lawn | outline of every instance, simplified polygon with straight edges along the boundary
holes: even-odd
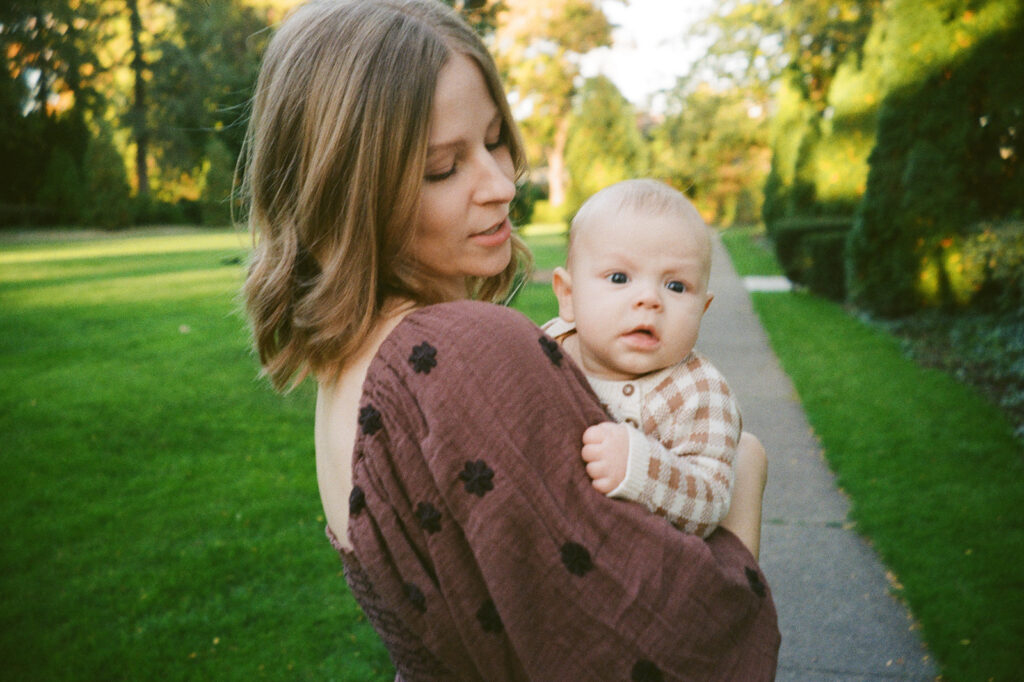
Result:
[[[248,237],[237,232],[192,232],[178,234],[0,244],[0,454],[5,480],[0,558],[0,680],[393,680],[385,651],[347,593],[339,560],[327,542],[315,484],[311,385],[283,399],[259,380],[236,299]]]
[[[1024,665],[1020,644],[1024,639],[1024,583],[1021,566],[1024,555],[1024,526],[1020,512],[1024,504],[1024,451],[1005,415],[990,401],[944,372],[922,368],[904,355],[898,339],[849,315],[841,306],[801,293],[779,294],[756,293],[751,298],[785,370],[790,375],[840,486],[849,494],[858,531],[867,536],[897,579],[894,589],[921,623],[925,641],[940,663],[945,681],[1018,680]],[[754,232],[728,230],[723,237],[741,275],[775,274],[763,269],[766,252]]]
[[[312,422],[314,391],[310,382],[284,398],[259,379],[236,295],[243,278],[248,235],[231,231],[180,230],[120,235],[0,236],[0,460],[5,478],[0,559],[0,680],[392,680],[394,674],[382,645],[348,594],[339,560],[326,540],[315,480]],[[521,290],[515,305],[540,322],[556,313],[549,285],[530,281]],[[550,269],[563,260],[564,236],[534,236],[539,268]]]
[[[345,589],[339,561],[326,542],[315,484],[311,384],[283,398],[257,376],[236,294],[243,276],[248,237],[232,231],[183,231],[171,234],[0,241],[0,456],[6,479],[0,547],[0,679],[59,680],[215,679],[392,680],[386,653]],[[853,499],[853,518],[893,571],[947,680],[1012,679],[1021,669],[1022,616],[1022,451],[996,408],[945,374],[920,368],[903,356],[894,338],[847,315],[841,307],[801,294],[757,294],[754,301],[782,362],[792,377],[841,484]],[[766,274],[773,261],[746,233],[729,231],[724,235],[742,274]],[[514,304],[537,322],[556,314],[549,284],[531,281],[522,288]],[[562,263],[564,237],[541,234],[530,236],[541,272]]]

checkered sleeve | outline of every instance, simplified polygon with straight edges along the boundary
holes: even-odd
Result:
[[[630,427],[630,448],[626,479],[611,495],[639,502],[656,514],[663,516],[681,530],[707,538],[729,511],[734,476],[735,455],[741,429],[741,419],[737,403],[723,376],[702,356],[696,354],[657,384],[647,395],[642,408],[643,432]]]

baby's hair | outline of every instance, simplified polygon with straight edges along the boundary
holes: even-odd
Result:
[[[404,298],[421,305],[444,301],[445,295],[411,253],[426,162],[431,108],[439,73],[455,52],[475,61],[503,118],[502,140],[508,144],[517,178],[525,166],[523,149],[495,64],[478,36],[454,11],[437,0],[315,0],[296,9],[281,25],[266,50],[256,88],[241,164],[244,168],[242,189],[255,246],[243,292],[263,370],[279,390],[313,372],[325,380],[337,375],[365,342],[389,299]],[[505,271],[491,278],[468,279],[468,295],[485,300],[501,301],[521,268],[529,264],[529,253],[522,241],[513,235],[513,257]]]
[[[630,210],[655,215],[670,215],[678,217],[681,222],[699,229],[702,236],[701,245],[704,250],[705,272],[710,272],[710,256],[711,250],[709,230],[697,209],[681,192],[658,180],[642,178],[622,181],[601,189],[586,200],[571,221],[570,227],[567,263],[571,264],[575,237],[596,214],[620,212]]]

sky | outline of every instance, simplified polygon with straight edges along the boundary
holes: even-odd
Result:
[[[685,39],[684,33],[692,23],[707,16],[716,4],[713,0],[630,0],[627,6],[617,0],[603,0],[602,5],[610,21],[619,27],[613,31],[613,47],[596,50],[585,57],[582,65],[583,75],[591,76],[603,73],[613,81],[625,97],[635,104],[645,106],[649,104],[649,97],[658,90],[673,87],[677,77],[687,73],[691,65],[706,49],[707,44]]]

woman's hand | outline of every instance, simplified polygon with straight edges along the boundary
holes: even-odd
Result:
[[[628,427],[614,422],[603,422],[587,428],[582,437],[582,457],[586,463],[586,471],[595,489],[603,494],[608,494],[619,486],[626,477],[629,444]]]

